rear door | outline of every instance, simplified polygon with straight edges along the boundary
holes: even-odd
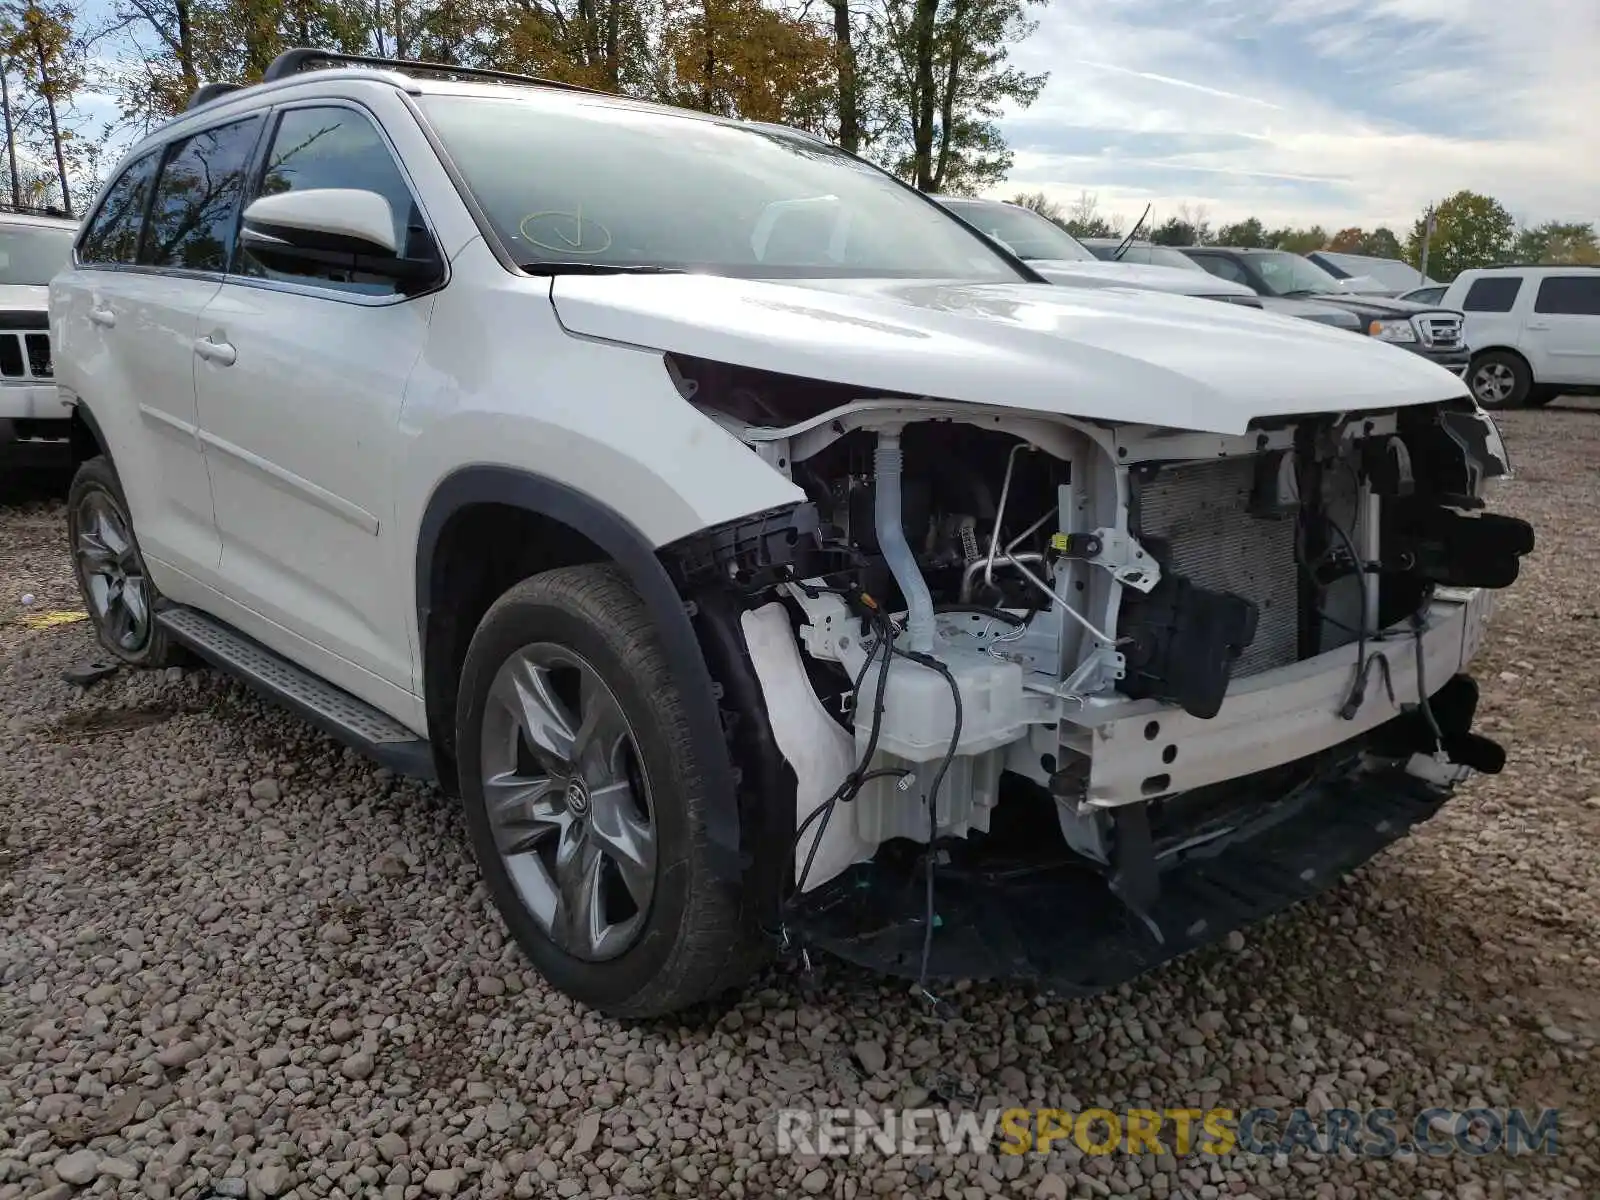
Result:
[[[53,281],[51,306],[59,384],[88,408],[107,439],[146,559],[204,580],[213,576],[220,549],[213,517],[209,482],[197,437],[191,342],[199,310],[220,285],[220,275],[156,271],[140,259],[157,182],[173,148],[156,148],[129,164],[107,190],[78,243],[75,266]],[[173,580],[156,579],[167,594],[179,594]],[[162,208],[163,228],[170,229],[172,213]]]
[[[1562,274],[1551,274],[1538,281],[1532,309],[1525,326],[1528,345],[1538,344],[1542,365],[1535,363],[1535,375],[1543,382],[1572,385],[1600,385],[1600,269]]]

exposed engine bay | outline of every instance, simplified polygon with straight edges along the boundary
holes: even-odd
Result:
[[[968,861],[1006,807],[1054,814],[1055,849],[1095,871],[1147,923],[1168,866],[1218,849],[1307,781],[1383,763],[1437,788],[1504,762],[1499,747],[1469,731],[1477,692],[1459,671],[1477,648],[1491,590],[1512,583],[1533,539],[1527,524],[1485,511],[1485,484],[1510,468],[1495,425],[1467,400],[1393,410],[1289,418],[1233,436],[1042,418],[904,397],[860,398],[781,377],[669,359],[679,390],[806,491],[808,503],[711,531],[671,549],[680,584],[746,677],[730,733],[753,788],[793,797],[793,814],[765,812],[793,897],[907,854],[929,873],[957,838]]]

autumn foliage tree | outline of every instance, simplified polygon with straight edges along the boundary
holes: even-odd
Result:
[[[669,0],[664,22],[663,55],[671,72],[670,99],[678,104],[722,115],[789,124],[814,130],[821,128],[829,115],[834,64],[832,43],[822,28],[811,21],[774,9],[756,0]]]

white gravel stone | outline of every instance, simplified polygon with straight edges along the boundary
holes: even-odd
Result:
[[[84,1185],[94,1180],[98,1173],[101,1160],[100,1155],[91,1150],[85,1149],[65,1154],[57,1158],[52,1165],[58,1177],[65,1182],[75,1185]]]

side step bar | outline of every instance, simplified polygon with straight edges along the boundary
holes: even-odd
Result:
[[[436,780],[431,744],[393,718],[347,692],[315,676],[210,615],[185,606],[172,605],[157,611],[156,620],[173,638],[215,666],[294,711],[330,735],[359,750],[395,773],[428,781]]]

